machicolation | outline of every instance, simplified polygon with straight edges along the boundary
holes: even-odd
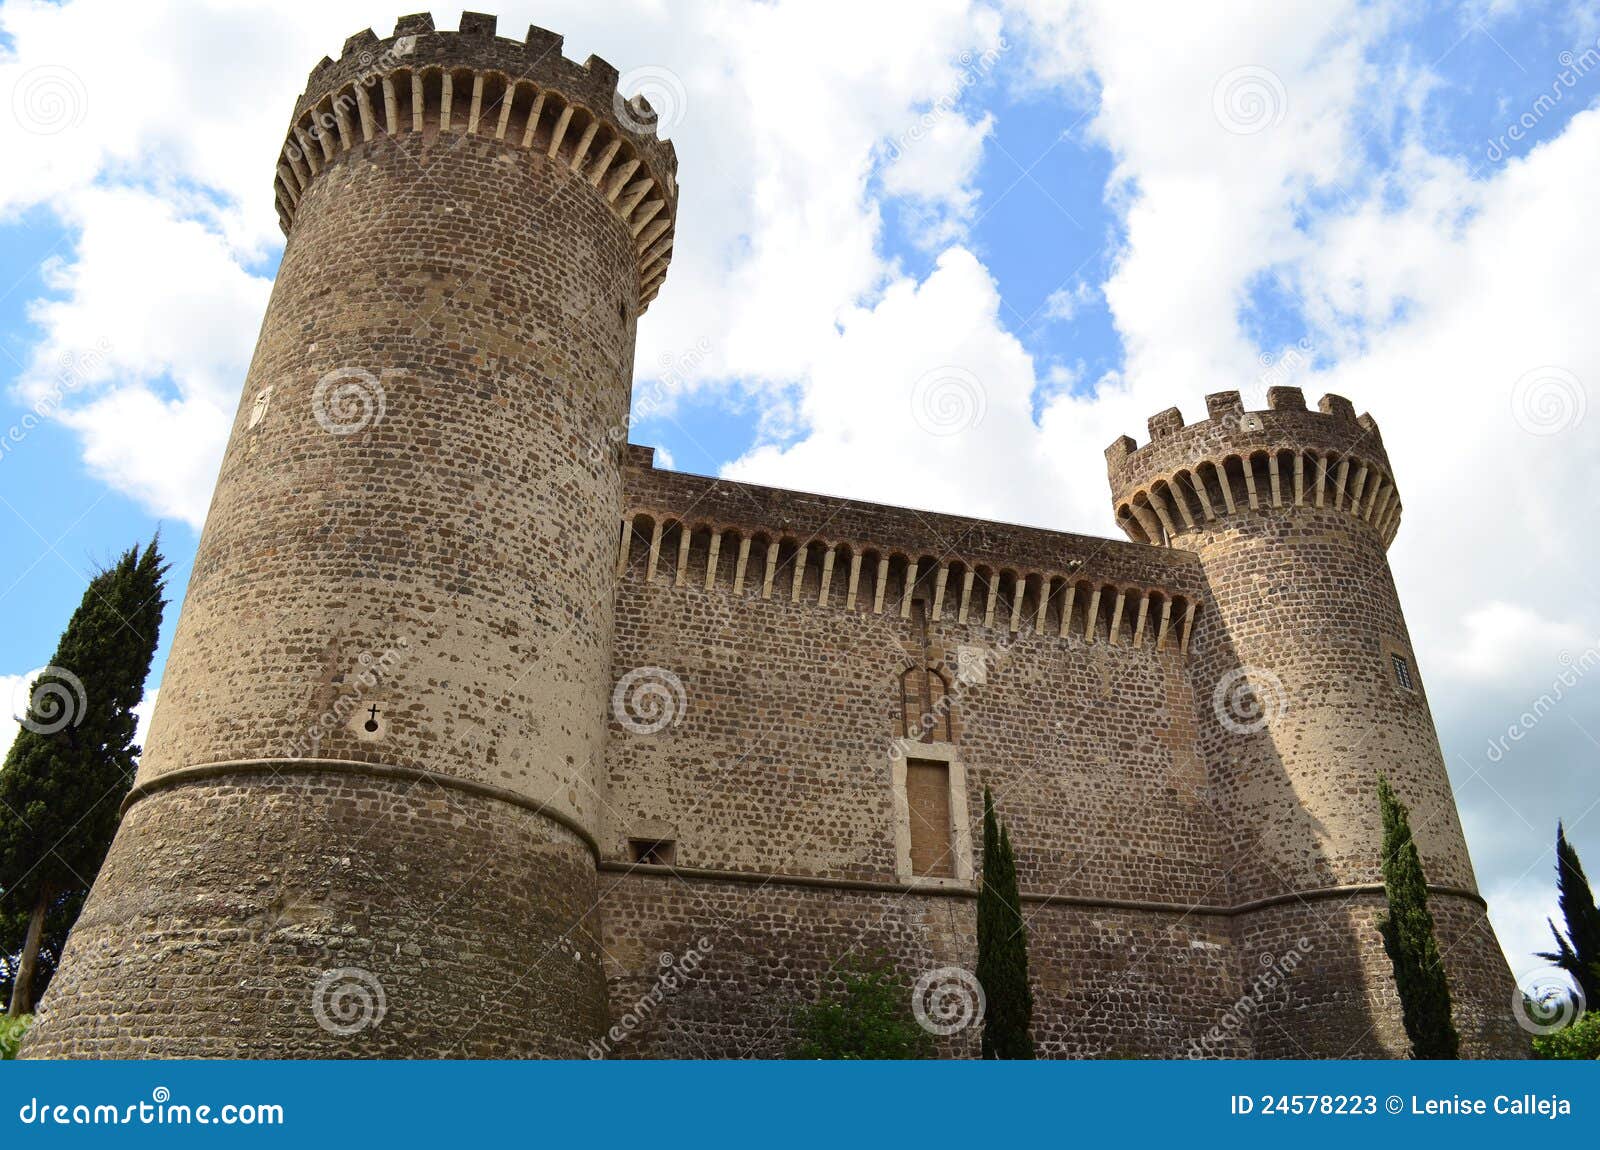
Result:
[[[648,448],[626,446],[637,317],[662,288],[675,239],[677,159],[645,102],[621,100],[611,64],[564,60],[557,34],[497,38],[494,17],[465,13],[455,33],[408,15],[387,39],[362,31],[312,71],[271,174],[286,246],[224,458],[133,794],[23,1051],[29,1057],[771,1057],[788,1051],[794,1007],[836,985],[841,961],[881,953],[908,979],[973,968],[983,790],[991,790],[1016,847],[1041,1055],[1056,1057],[1400,1057],[1407,1045],[1381,936],[1379,771],[1410,806],[1465,1054],[1520,1054],[1511,980],[1475,880],[1388,559],[1402,507],[1376,423],[1335,395],[1309,410],[1298,388],[1272,387],[1266,411],[1247,412],[1237,391],[1207,396],[1208,419],[1190,425],[1172,408],[1106,451],[1114,517],[1129,541],[1045,531],[658,470]],[[326,997],[343,977],[386,1008],[357,1027],[327,1025]],[[939,1036],[943,1055],[976,1056],[977,1028]]]

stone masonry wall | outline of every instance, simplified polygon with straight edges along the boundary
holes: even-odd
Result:
[[[884,951],[911,980],[938,968],[973,964],[972,852],[980,848],[983,786],[990,786],[1013,834],[1031,925],[1040,1048],[1049,1055],[1180,1055],[1223,1018],[1237,997],[1229,919],[1186,910],[1223,901],[1225,882],[1219,826],[1197,794],[1204,769],[1194,750],[1195,701],[1175,632],[1157,652],[1152,619],[1136,648],[1131,617],[1119,622],[1119,643],[1109,642],[1109,599],[1088,642],[1080,602],[1064,639],[1055,613],[1040,634],[1034,593],[1012,632],[1008,594],[990,626],[976,609],[966,625],[930,614],[932,560],[1023,570],[1063,570],[1078,558],[1085,579],[1195,592],[1188,556],[983,523],[981,547],[962,522],[794,493],[770,501],[763,490],[649,470],[638,455],[627,473],[626,506],[665,509],[753,537],[761,532],[853,540],[887,554],[929,537],[945,543],[911,585],[921,610],[901,613],[907,574],[901,563],[878,606],[874,571],[848,607],[842,564],[823,595],[820,557],[811,554],[795,593],[795,550],[783,548],[767,594],[765,535],[750,556],[742,589],[733,591],[732,554],[721,553],[708,590],[709,535],[691,531],[682,559],[670,532],[658,541],[654,578],[647,581],[652,526],[637,525],[618,584],[614,675],[618,697],[608,742],[601,898],[613,1023],[620,1023],[655,983],[659,965],[703,935],[713,946],[705,967],[611,1054],[666,1056],[777,1054],[787,1046],[789,1011],[837,978],[838,963]],[[952,753],[964,779],[966,880],[916,880],[897,860],[893,757],[932,753],[897,741],[901,672],[931,663],[951,686]],[[631,865],[628,842],[672,840],[675,872]],[[630,716],[625,693],[644,684],[670,684],[659,711]],[[963,682],[960,651],[979,653],[983,682]],[[1244,1052],[1244,1034],[1224,1034],[1212,1052]],[[958,1035],[946,1051],[970,1053]],[[858,886],[801,885],[795,878]]]
[[[213,865],[283,869],[289,903],[321,899],[362,914],[356,941],[406,937],[431,956],[459,929],[483,961],[477,974],[381,961],[392,995],[450,1016],[480,1018],[479,1049],[555,1053],[588,1038],[590,1027],[528,1021],[562,986],[527,986],[485,1016],[479,1005],[526,974],[525,955],[551,948],[588,912],[594,871],[569,854],[559,875],[541,863],[541,841],[588,837],[600,814],[596,785],[611,661],[612,561],[620,503],[619,450],[594,452],[625,424],[641,275],[633,228],[570,151],[557,154],[559,124],[526,115],[535,147],[467,129],[472,80],[444,116],[447,74],[435,67],[416,81],[420,126],[391,117],[395,131],[322,133],[293,162],[309,169],[218,479],[130,810],[84,919],[101,923],[115,962],[90,958],[87,926],[75,934],[36,1034],[35,1049],[187,1053],[229,1048],[308,1050],[322,1041],[291,1011],[256,1012],[249,979],[310,1002],[316,983],[292,939],[275,932],[257,947],[210,944],[236,935],[261,910],[254,901],[210,891],[205,873],[149,884],[145,867],[209,840],[224,856]],[[482,862],[531,885],[506,894],[507,911],[474,919],[475,894],[457,918],[411,901],[430,862],[472,850],[469,827],[391,809],[394,828],[361,820],[360,833],[409,839],[415,854],[372,854],[368,876],[290,832],[269,847],[253,834],[207,837],[219,803],[190,776],[197,767],[237,763],[268,804],[279,794],[307,794],[306,822],[324,822],[329,843],[358,833],[345,819],[367,803],[327,803],[307,773],[430,772],[424,787],[463,787],[465,803],[502,802],[524,834],[477,844]],[[472,66],[490,38],[422,32],[410,59]],[[172,1033],[147,975],[159,959],[162,985],[182,988],[186,1027]],[[573,1011],[598,1019],[596,995],[572,992]],[[598,989],[597,954],[585,946],[576,952]],[[243,1018],[260,1017],[266,1030],[242,1035]],[[425,1042],[411,1053],[446,1053]]]

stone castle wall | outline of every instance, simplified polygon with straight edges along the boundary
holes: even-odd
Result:
[[[614,67],[562,59],[561,38],[535,27],[521,43],[496,37],[493,18],[466,13],[456,34],[407,16],[388,40],[363,32],[313,71],[276,165],[275,198],[288,243],[226,453],[134,795],[25,1048],[28,1056],[774,1056],[790,1049],[793,1010],[878,955],[945,995],[975,963],[975,887],[985,787],[1010,827],[1029,927],[1037,1044],[1045,1056],[1385,1056],[1406,1049],[1379,936],[1377,770],[1387,772],[1411,807],[1467,1054],[1520,1054],[1508,973],[1486,922],[1386,557],[1402,507],[1375,422],[1332,395],[1311,412],[1296,389],[1272,389],[1267,412],[1245,412],[1235,392],[1206,397],[1210,419],[1188,427],[1175,409],[1153,417],[1146,447],[1121,438],[1106,454],[1121,542],[673,474],[625,442],[636,318],[660,289],[675,239],[676,158],[645,103],[617,98]],[[943,1054],[975,1055],[976,1029],[941,1036]]]
[[[585,943],[595,896],[594,843],[612,625],[612,557],[621,505],[620,451],[591,452],[625,425],[636,322],[650,265],[642,215],[670,180],[672,153],[612,120],[615,70],[551,59],[549,37],[503,48],[480,18],[449,35],[414,17],[382,44],[354,37],[341,63],[319,65],[300,104],[278,175],[289,238],[223,462],[128,815],[63,962],[63,989],[45,1004],[31,1049],[36,1054],[291,1050],[300,1055],[350,1053],[345,1036],[310,1022],[305,922],[388,989],[392,1013],[368,1053],[448,1053],[438,1028],[472,1018],[474,1051],[577,1054],[605,1008],[596,947]],[[295,1009],[259,1011],[241,1000],[293,989]],[[481,79],[500,62],[519,63],[518,84]],[[246,1013],[262,1026],[241,1037]]]

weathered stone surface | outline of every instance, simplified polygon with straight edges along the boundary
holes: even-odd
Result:
[[[1412,811],[1467,1054],[1519,1054],[1510,978],[1484,914],[1385,552],[1401,508],[1375,422],[1333,396],[1311,411],[1296,388],[1273,388],[1267,412],[1247,412],[1234,391],[1207,397],[1208,420],[1160,412],[1143,449],[1124,436],[1106,454],[1125,543],[672,474],[626,440],[635,317],[659,287],[671,248],[676,158],[639,107],[614,101],[615,69],[563,61],[553,33],[497,40],[492,19],[467,13],[457,34],[410,16],[387,41],[365,32],[313,72],[276,171],[279,208],[289,238],[202,540],[134,796],[23,1053],[38,1056],[777,1056],[789,1049],[793,1009],[839,981],[842,963],[883,954],[912,981],[974,966],[974,871],[986,785],[1012,829],[1028,923],[1039,1050],[1054,1057],[1401,1055],[1406,1044],[1380,938],[1378,771],[1387,772]],[[912,808],[950,812],[948,861],[911,848]],[[908,758],[951,780],[948,804],[907,794]],[[940,1036],[944,1054],[974,1055],[977,1030]]]

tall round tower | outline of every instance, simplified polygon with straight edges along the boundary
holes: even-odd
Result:
[[[673,147],[656,139],[649,105],[617,97],[617,70],[593,56],[581,67],[562,58],[561,37],[533,28],[523,43],[495,37],[495,18],[467,13],[457,33],[437,32],[429,15],[403,17],[388,40],[364,31],[313,70],[277,163],[277,205],[288,240],[214,495],[142,764],[115,843],[70,941],[27,1050],[33,1056],[579,1056],[606,1019],[595,910],[597,793],[612,645],[612,584],[636,319],[660,287],[670,253],[677,193]]]
[[[1149,420],[1150,443],[1140,449],[1125,436],[1106,451],[1118,524],[1136,541],[1191,550],[1203,561],[1211,599],[1198,613],[1192,644],[1200,749],[1208,764],[1207,798],[1228,836],[1230,895],[1244,987],[1273,959],[1298,951],[1295,969],[1252,1014],[1254,1051],[1260,1057],[1404,1056],[1408,1051],[1389,963],[1375,924],[1385,908],[1380,869],[1382,830],[1375,784],[1383,772],[1407,804],[1427,879],[1465,1052],[1512,1055],[1522,1048],[1511,1015],[1513,985],[1478,893],[1420,674],[1385,553],[1400,522],[1401,502],[1376,423],[1340,396],[1325,396],[1313,413],[1298,388],[1271,388],[1266,412],[1246,412],[1236,391],[1207,396],[1208,420],[1187,427],[1176,408]]]

